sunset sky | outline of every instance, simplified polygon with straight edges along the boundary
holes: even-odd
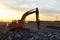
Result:
[[[0,0],[0,21],[5,21],[5,22],[14,20],[18,20],[21,19],[22,15],[27,11],[33,9],[37,7],[39,8],[39,15],[40,17],[39,18],[40,20],[51,21],[59,20],[60,22],[60,0]],[[35,22],[35,14],[31,14],[33,15],[29,15],[26,19],[26,21],[32,21],[32,18]],[[57,16],[57,20],[56,18]]]

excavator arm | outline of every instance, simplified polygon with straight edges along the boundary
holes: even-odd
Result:
[[[40,29],[39,24],[40,26],[39,17],[39,11],[37,7],[35,11],[33,11],[33,9],[29,11],[28,11],[22,16],[21,21],[25,21],[26,16],[30,15],[31,14],[36,13],[36,21],[38,29],[39,30]]]

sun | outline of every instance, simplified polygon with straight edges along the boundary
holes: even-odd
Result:
[[[0,3],[0,21],[8,22],[8,21],[20,19],[20,15],[23,15],[18,13],[22,13],[21,12],[14,10],[5,5]]]

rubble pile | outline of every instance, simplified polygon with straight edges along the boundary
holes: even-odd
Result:
[[[60,32],[50,32],[52,33],[47,32],[43,32],[37,31],[39,32],[33,32],[26,30],[19,29],[21,30],[11,31],[11,30],[5,33],[6,34],[2,33],[0,36],[0,40],[60,40]]]

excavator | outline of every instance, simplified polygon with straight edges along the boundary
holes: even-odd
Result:
[[[11,29],[18,28],[24,28],[25,24],[25,18],[29,15],[35,13],[36,13],[36,20],[38,30],[39,28],[39,11],[37,7],[35,10],[33,9],[29,11],[25,12],[20,21],[19,19],[18,22],[13,22],[9,24],[8,23],[8,27]]]

